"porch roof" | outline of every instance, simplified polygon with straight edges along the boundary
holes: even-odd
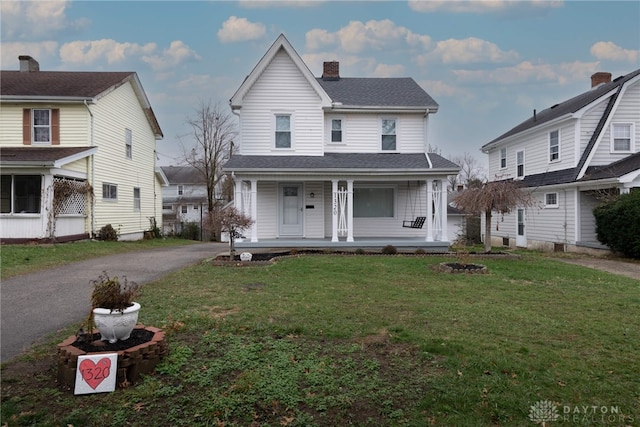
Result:
[[[415,173],[436,172],[450,174],[456,174],[459,168],[456,164],[434,153],[413,153],[409,154],[397,153],[326,153],[322,156],[275,156],[235,155],[224,165],[225,172],[288,173],[309,173],[330,172],[353,173],[364,172],[387,173]]]
[[[71,162],[84,158],[97,152],[97,147],[36,147],[30,146],[28,147],[3,147],[0,151],[0,166],[7,167],[59,167]]]

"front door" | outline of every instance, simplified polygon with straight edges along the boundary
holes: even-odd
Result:
[[[303,232],[303,193],[301,184],[288,184],[281,184],[279,188],[280,194],[280,236],[302,236]]]
[[[517,222],[516,245],[518,247],[526,247],[527,243],[525,229],[525,210],[518,208],[517,211]]]

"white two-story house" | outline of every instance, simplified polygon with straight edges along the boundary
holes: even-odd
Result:
[[[162,138],[162,133],[136,72],[57,72],[40,71],[38,62],[29,56],[21,56],[19,71],[3,70],[0,76],[0,165],[1,169],[0,238],[3,242],[42,240],[70,241],[96,236],[102,227],[110,223],[123,240],[139,239],[150,226],[153,217],[160,228],[162,220],[161,187],[167,183],[156,163],[156,141]]]
[[[325,62],[322,77],[314,76],[284,35],[280,35],[230,99],[231,110],[239,117],[239,138],[236,151],[223,168],[235,181],[235,206],[254,220],[252,228],[244,232],[245,238],[237,244],[238,248],[287,246],[308,247],[379,247],[389,244],[399,247],[422,248],[435,251],[446,250],[449,244],[447,225],[447,176],[458,173],[458,166],[436,154],[428,152],[429,120],[439,106],[412,78],[345,78],[339,75],[339,62]]]
[[[163,166],[161,168],[168,181],[168,186],[162,188],[163,210],[163,232],[166,234],[180,234],[184,225],[188,223],[197,224],[201,229],[207,214],[207,192],[206,183],[202,175],[196,168],[189,166]]]
[[[555,250],[586,251],[608,249],[597,241],[593,209],[609,195],[637,191],[640,187],[640,69],[611,81],[611,73],[595,73],[591,79],[591,88],[575,97],[534,113],[531,117],[482,147],[483,151],[489,155],[489,175],[495,179],[517,179],[537,198],[539,206],[535,208],[516,208],[512,214],[494,218],[494,244]]]

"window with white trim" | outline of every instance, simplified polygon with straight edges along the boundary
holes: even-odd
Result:
[[[102,188],[102,196],[103,200],[108,201],[117,201],[117,186],[116,184],[108,183],[103,183]]]
[[[384,151],[395,151],[397,148],[397,136],[396,119],[382,119],[381,124],[381,149]]]
[[[7,214],[35,214],[40,213],[41,209],[42,179],[41,175],[2,175],[0,182],[0,213]]]
[[[129,129],[125,129],[125,152],[126,158],[131,159],[132,157],[132,131]]]
[[[611,138],[611,152],[617,152],[628,153],[634,151],[634,131],[632,123],[613,123],[610,130]]]
[[[523,178],[525,173],[524,168],[525,164],[524,163],[524,151],[518,151],[516,154],[516,177],[519,178]]]
[[[134,187],[133,192],[133,203],[134,211],[140,211],[141,207],[141,195],[140,188],[136,187]]]
[[[342,143],[343,141],[343,120],[341,119],[331,119],[331,136],[330,141],[333,143]]]
[[[554,162],[560,160],[560,137],[559,130],[554,130],[549,133],[549,162]]]
[[[500,151],[500,167],[501,169],[505,169],[507,166],[507,148],[502,148]]]
[[[553,192],[551,193],[545,193],[545,208],[557,208],[558,206],[558,194],[557,192]]]
[[[275,148],[281,148],[286,149],[291,148],[292,144],[291,129],[291,115],[277,114],[275,117]]]
[[[177,188],[178,195],[183,195],[184,191],[184,189],[183,185],[178,185]]]
[[[32,109],[32,130],[33,128],[32,136],[34,144],[51,144],[51,109]]]
[[[186,205],[182,205],[181,208],[181,213],[186,214],[188,211],[188,206]]]
[[[374,187],[355,187],[353,194],[353,214],[354,218],[395,218],[395,188],[391,186],[376,186]]]

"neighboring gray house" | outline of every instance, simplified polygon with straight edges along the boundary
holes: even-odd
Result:
[[[196,223],[202,230],[202,222],[206,216],[207,212],[207,192],[205,180],[200,172],[196,169],[190,166],[163,166],[161,168],[168,181],[169,185],[163,188],[162,195],[163,234],[181,234],[184,224],[191,223]]]
[[[231,108],[240,118],[239,138],[236,142],[237,150],[223,168],[235,181],[235,206],[255,220],[252,228],[242,233],[247,237],[237,244],[237,248],[249,248],[283,246],[314,247],[379,247],[390,243],[398,247],[418,247],[435,251],[446,250],[450,243],[447,227],[447,177],[458,173],[458,166],[436,154],[428,152],[429,142],[427,137],[430,118],[440,107],[412,78],[344,78],[339,74],[339,62],[324,62],[323,77],[315,77],[285,37],[281,34],[243,82],[230,100]]]
[[[591,89],[575,97],[533,114],[530,118],[482,147],[483,151],[489,155],[489,176],[521,180],[524,185],[533,191],[542,209],[515,209],[511,215],[493,217],[500,223],[493,226],[494,244],[559,250],[586,251],[593,249],[609,249],[598,242],[593,210],[607,193],[640,191],[640,69],[611,81],[611,73],[595,73],[591,79]]]

